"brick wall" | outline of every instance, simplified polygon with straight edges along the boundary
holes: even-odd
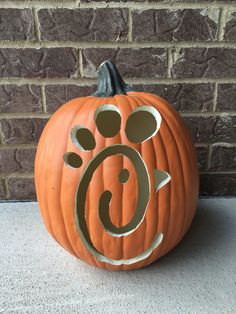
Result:
[[[183,1],[105,1],[59,1],[55,0],[41,1],[0,1],[0,162],[0,199],[35,199],[33,179],[33,165],[36,145],[43,127],[50,116],[62,103],[79,95],[89,95],[94,89],[96,81],[95,76],[97,66],[105,59],[112,58],[126,81],[134,85],[137,90],[145,90],[159,94],[168,100],[181,114],[192,133],[196,145],[201,175],[201,196],[226,195],[236,195],[236,1],[187,0]]]

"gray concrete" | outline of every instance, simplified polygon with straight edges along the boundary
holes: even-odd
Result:
[[[98,269],[75,259],[57,245],[49,236],[43,226],[36,203],[0,203],[0,313],[61,313],[65,314],[76,313],[179,313],[204,313],[215,314],[236,313],[236,199],[212,199],[200,201],[197,214],[190,230],[180,245],[165,257],[145,269],[127,272],[112,272]]]

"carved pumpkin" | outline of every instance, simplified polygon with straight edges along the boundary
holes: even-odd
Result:
[[[46,228],[56,241],[73,255],[93,265],[104,268],[128,270],[146,266],[162,256],[175,247],[189,228],[195,212],[198,195],[198,173],[194,147],[187,130],[177,112],[164,99],[149,93],[132,91],[132,87],[125,84],[112,61],[105,61],[98,69],[98,90],[91,96],[74,99],[65,104],[51,117],[44,130],[38,146],[35,164],[35,178],[37,197]]]

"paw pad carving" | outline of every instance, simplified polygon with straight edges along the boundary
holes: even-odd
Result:
[[[142,157],[138,151],[130,146],[122,144],[115,144],[106,147],[99,152],[89,161],[84,170],[77,189],[75,204],[75,218],[76,226],[82,241],[88,251],[96,257],[99,261],[109,263],[113,265],[130,264],[137,262],[148,257],[152,252],[161,242],[163,237],[162,232],[156,235],[150,247],[139,255],[128,259],[116,260],[107,257],[97,250],[91,241],[85,218],[85,202],[89,184],[95,171],[98,167],[107,157],[118,154],[125,156],[131,161],[135,169],[137,177],[138,195],[137,204],[134,215],[131,221],[124,226],[120,227],[115,226],[112,222],[109,215],[109,205],[112,198],[112,194],[108,189],[101,194],[98,206],[99,219],[104,229],[111,235],[115,237],[126,236],[137,229],[144,219],[150,195],[150,181],[147,167]],[[129,141],[133,143],[141,143],[146,141],[157,134],[161,124],[161,115],[153,106],[141,106],[134,109],[129,116],[126,123],[125,132]],[[94,117],[94,121],[99,132],[106,138],[114,137],[120,130],[122,117],[118,108],[114,105],[107,104],[100,107],[96,110]],[[71,134],[72,141],[76,147],[83,151],[93,150],[96,145],[95,139],[91,131],[79,125],[72,129]],[[170,181],[170,175],[166,172],[153,169],[155,180],[155,187],[157,191]],[[82,160],[80,156],[73,152],[67,152],[64,156],[64,160],[67,165],[73,168],[79,168],[82,164]],[[119,176],[119,180],[122,185],[129,181],[129,173],[128,169],[121,169]]]

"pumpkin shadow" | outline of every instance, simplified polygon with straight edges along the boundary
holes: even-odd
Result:
[[[166,255],[149,266],[150,268],[155,267],[161,268],[167,266],[176,265],[177,263],[186,262],[194,260],[199,262],[203,260],[206,256],[209,258],[215,256],[216,252],[221,250],[225,245],[225,241],[228,241],[228,234],[227,229],[225,225],[228,221],[229,218],[226,213],[223,209],[215,208],[211,205],[206,205],[205,202],[200,202],[193,221],[188,231],[184,237],[176,247]]]

